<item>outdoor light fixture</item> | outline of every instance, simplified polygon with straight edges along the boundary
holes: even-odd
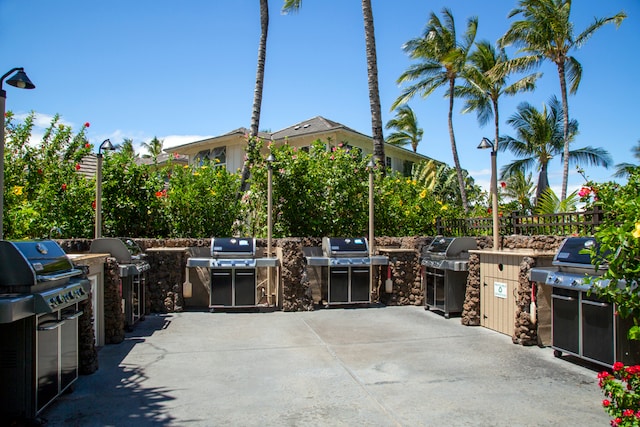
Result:
[[[481,141],[477,148],[480,149],[491,149],[491,177],[490,192],[492,200],[492,212],[493,234],[493,250],[499,250],[499,228],[498,205],[497,182],[497,152],[494,143],[487,138],[485,136]]]
[[[2,87],[2,83],[7,79],[6,82],[10,85],[18,88],[27,89],[34,89],[35,85],[30,81],[23,68],[17,67],[19,68],[14,68],[0,77],[0,161],[0,239],[4,239],[3,227],[4,209],[4,136],[5,138],[4,131],[5,124],[4,120],[5,116],[6,98],[6,92]],[[6,78],[15,71],[15,74],[8,79]]]
[[[109,139],[105,139],[99,147],[97,157],[96,180],[96,203],[95,210],[96,208],[95,221],[95,232],[94,234],[96,239],[102,237],[102,173],[103,157],[102,150],[111,151],[116,150]]]

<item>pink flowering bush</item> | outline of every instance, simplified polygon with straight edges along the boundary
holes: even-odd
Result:
[[[626,366],[621,362],[616,362],[613,366],[613,372],[604,371],[598,374],[599,386],[606,397],[602,402],[603,407],[608,414],[612,417],[611,426],[618,427],[640,427],[640,396],[639,392],[640,380],[640,365],[630,366]]]

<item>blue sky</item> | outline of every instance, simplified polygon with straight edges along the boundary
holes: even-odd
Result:
[[[138,145],[156,136],[164,141],[165,147],[213,136],[250,124],[259,37],[259,2],[255,0],[216,1],[194,0],[175,1],[150,0],[94,2],[80,1],[0,0],[0,72],[21,65],[38,88],[28,92],[5,86],[8,109],[21,116],[35,110],[44,126],[56,112],[75,129],[90,121],[88,137],[96,146],[107,137],[116,144],[129,137]],[[274,131],[316,116],[324,116],[370,136],[371,130],[361,2],[356,0],[306,0],[299,14],[281,15],[282,1],[270,1],[270,22],[260,130]],[[589,145],[608,149],[615,163],[634,162],[630,150],[640,138],[640,119],[637,106],[640,93],[637,71],[640,67],[640,4],[639,0],[575,1],[571,12],[576,35],[597,17],[610,16],[624,9],[628,17],[617,30],[613,24],[600,29],[583,47],[573,53],[583,66],[582,82],[578,94],[570,97],[570,113],[579,123],[580,134],[573,144],[573,149]],[[372,0],[376,35],[380,92],[384,124],[395,115],[389,109],[401,91],[395,80],[411,63],[401,47],[407,40],[420,36],[432,10],[439,14],[445,5],[453,11],[458,31],[462,35],[468,17],[479,16],[478,39],[496,40],[511,25],[506,14],[516,6],[516,0],[436,0]],[[453,165],[447,125],[447,101],[440,90],[427,99],[417,98],[410,102],[425,133],[418,152]],[[454,124],[461,164],[479,184],[488,188],[490,153],[475,149],[483,136],[493,137],[491,124],[481,129],[474,114],[461,115],[462,101],[456,100]],[[545,64],[536,92],[503,99],[501,106],[501,134],[514,134],[505,122],[523,100],[539,108],[554,94],[560,96],[556,66]],[[559,194],[562,162],[557,157],[550,165],[550,183]],[[610,180],[611,169],[586,168],[587,177],[599,181]],[[571,168],[570,191],[580,186],[584,179]],[[499,153],[498,168],[514,159],[509,153]]]

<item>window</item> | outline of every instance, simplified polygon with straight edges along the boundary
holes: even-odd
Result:
[[[405,177],[409,177],[413,174],[412,173],[414,162],[407,160],[406,159],[403,163],[403,174]]]
[[[392,167],[392,161],[391,157],[386,157],[386,167],[391,169]]]
[[[211,150],[210,157],[211,161],[217,166],[224,165],[226,165],[226,146],[220,146],[222,147],[217,147]]]
[[[221,147],[217,147],[210,150],[202,150],[195,156],[194,161],[194,165],[201,166],[205,164],[210,163],[215,166],[226,165],[226,145]]]

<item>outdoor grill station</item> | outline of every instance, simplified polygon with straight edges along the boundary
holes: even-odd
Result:
[[[148,272],[150,265],[146,260],[146,255],[139,246],[130,238],[113,238],[101,237],[93,240],[90,247],[89,253],[108,253],[117,260],[120,279],[120,291],[122,299],[123,310],[125,321],[125,329],[131,331],[134,325],[139,321],[144,319],[146,308],[146,284]]]
[[[78,377],[79,352],[78,337],[78,318],[84,314],[79,307],[80,302],[86,300],[91,286],[83,270],[75,267],[60,246],[52,240],[36,240],[12,241],[0,240],[0,348],[0,419],[9,423],[35,419],[39,413],[65,391],[69,390]]]
[[[256,249],[256,239],[252,237],[229,237],[223,238],[215,237],[211,239],[210,257],[191,257],[187,259],[186,268],[186,280],[183,286],[183,293],[185,298],[190,298],[192,290],[189,278],[189,268],[202,267],[210,270],[209,301],[209,307],[211,311],[222,308],[254,308],[264,304],[274,290],[269,289],[271,269],[279,266],[279,260],[274,257],[258,257]],[[267,285],[258,282],[258,269],[267,268]]]
[[[450,237],[436,236],[423,253],[422,268],[422,278],[425,291],[425,309],[443,312],[445,318],[449,318],[452,313],[458,313],[462,312],[465,297],[467,280],[469,267],[468,268],[469,251],[477,248],[476,238],[470,237]]]
[[[615,305],[604,300],[589,292],[591,286],[586,279],[601,276],[606,266],[597,267],[592,264],[590,254],[586,251],[598,245],[594,237],[570,237],[565,239],[554,256],[551,267],[534,268],[530,269],[530,280],[539,285],[546,285],[552,287],[551,304],[551,316],[552,346],[555,356],[560,357],[564,353],[610,368],[617,360],[629,365],[640,363],[640,343],[627,339],[627,332],[633,323],[631,319],[623,319],[615,314]]]
[[[309,255],[305,257],[308,267],[324,267],[322,275],[327,287],[326,293],[328,305],[337,304],[346,304],[371,303],[371,281],[372,277],[371,270],[372,266],[379,266],[388,265],[388,257],[381,255],[372,255],[366,237],[350,237],[346,238],[324,237],[322,241],[322,256]]]

